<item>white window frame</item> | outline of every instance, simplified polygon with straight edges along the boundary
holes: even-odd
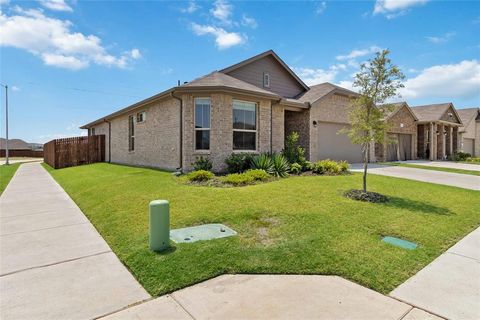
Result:
[[[265,72],[263,75],[263,86],[268,88],[270,87],[271,79],[270,74]]]
[[[210,133],[211,134],[211,128],[212,112],[212,108],[211,97],[195,97],[194,100],[194,108],[193,113],[194,117],[193,121],[194,133],[194,150],[197,152],[210,152],[211,135],[209,137],[209,148],[207,149],[197,149],[196,139],[196,132],[199,131],[209,131]],[[210,103],[209,104],[209,109],[210,107],[209,114],[209,124],[208,128],[196,128],[196,101],[203,99],[208,99]]]
[[[136,123],[144,123],[146,120],[146,112],[144,111],[140,111],[142,112],[138,112],[136,115],[136,118],[135,119]],[[142,115],[142,121],[138,121],[139,114],[140,115]]]
[[[258,126],[259,122],[258,111],[258,103],[256,102],[245,100],[233,99],[232,102],[232,148],[234,148],[233,143],[233,134],[235,131],[240,132],[251,132],[255,133],[255,149],[233,149],[234,152],[257,152],[258,148]],[[253,104],[255,105],[255,130],[245,129],[234,129],[233,126],[233,118],[234,104],[236,101],[239,102],[243,102]]]

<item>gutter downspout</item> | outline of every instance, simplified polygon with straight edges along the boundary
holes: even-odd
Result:
[[[173,90],[170,94],[171,97],[179,101],[180,105],[180,123],[179,152],[179,165],[178,170],[182,172],[183,162],[183,100],[180,98],[174,95],[174,91]]]
[[[104,122],[108,123],[109,128],[108,131],[109,135],[108,133],[108,144],[109,148],[108,152],[109,158],[108,163],[111,163],[111,122],[105,119],[104,118]]]

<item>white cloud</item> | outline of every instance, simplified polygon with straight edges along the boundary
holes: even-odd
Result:
[[[10,0],[0,0],[0,5],[8,5],[10,2]]]
[[[191,14],[198,10],[201,7],[197,5],[195,1],[189,1],[188,7],[180,9],[180,10],[182,13],[186,13]]]
[[[12,91],[17,92],[22,90],[17,86],[12,86],[11,90],[12,88]]]
[[[320,2],[316,4],[315,13],[318,15],[322,14],[326,9],[327,7],[326,1],[321,1],[323,2]]]
[[[132,59],[138,59],[142,57],[142,56],[139,49],[135,48],[130,51],[130,55]]]
[[[192,22],[192,29],[195,34],[200,36],[209,34],[214,36],[216,45],[220,49],[226,49],[235,46],[243,44],[246,40],[245,36],[235,32],[228,32],[222,28],[209,25],[200,25]]]
[[[455,36],[455,33],[453,32],[448,32],[443,35],[439,36],[427,36],[426,39],[430,42],[437,44],[448,42],[450,40]]]
[[[315,68],[293,68],[294,70],[304,82],[308,85],[313,85],[322,83],[327,82],[333,82],[338,73],[340,68],[335,65],[327,69]]]
[[[480,97],[480,63],[476,60],[464,60],[459,63],[433,66],[422,70],[416,77],[408,79],[405,83],[405,87],[400,91],[403,98],[411,99],[422,98],[445,98],[451,100],[457,98],[469,98],[477,96]]]
[[[353,81],[348,80],[344,80],[337,83],[337,85],[341,87],[352,91],[357,92],[357,90],[353,85]]]
[[[371,54],[379,51],[383,49],[377,46],[371,46],[371,47],[364,49],[356,49],[345,55],[340,55],[336,56],[336,59],[340,61],[349,60],[351,60]]]
[[[233,11],[233,6],[230,4],[225,0],[218,0],[214,2],[214,6],[210,11],[211,13],[215,18],[228,25],[232,24],[232,22],[230,19],[231,16]]]
[[[70,21],[47,17],[42,11],[33,9],[25,10],[17,6],[13,9],[17,14],[9,16],[0,11],[0,45],[23,49],[41,58],[45,64],[62,68],[76,70],[88,67],[92,63],[105,66],[124,68],[127,67],[129,62],[139,56],[140,52],[136,49],[122,55],[116,56],[109,54],[106,49],[102,46],[101,39],[93,35],[85,35],[81,33],[72,31],[73,25]]]
[[[64,1],[66,0],[39,0],[40,4],[46,8],[51,9],[49,10],[60,11],[73,12],[73,9]]]
[[[244,14],[242,16],[241,24],[244,26],[246,26],[254,29],[258,27],[258,24],[256,20],[255,19]]]
[[[430,0],[376,0],[373,13],[374,15],[379,14],[384,14],[388,19],[392,19],[399,16],[406,14],[409,9],[414,6],[422,5],[428,2]]]

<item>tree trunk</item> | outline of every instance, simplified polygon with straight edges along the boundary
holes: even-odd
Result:
[[[369,144],[367,143],[364,149],[364,163],[363,182],[363,192],[367,193],[367,174],[369,155]]]

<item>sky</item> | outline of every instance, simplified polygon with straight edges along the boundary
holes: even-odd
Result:
[[[43,143],[52,139],[85,134],[80,126],[176,85],[178,80],[184,82],[223,68],[272,48],[308,85],[330,82],[352,89],[352,80],[361,63],[371,59],[377,50],[390,49],[392,62],[399,66],[406,76],[400,98],[411,106],[452,101],[457,109],[480,106],[480,1],[390,0],[356,1],[174,1],[95,1],[61,0],[18,1],[0,0],[0,83],[9,85],[9,137]],[[5,137],[5,94],[1,87],[1,136]]]

